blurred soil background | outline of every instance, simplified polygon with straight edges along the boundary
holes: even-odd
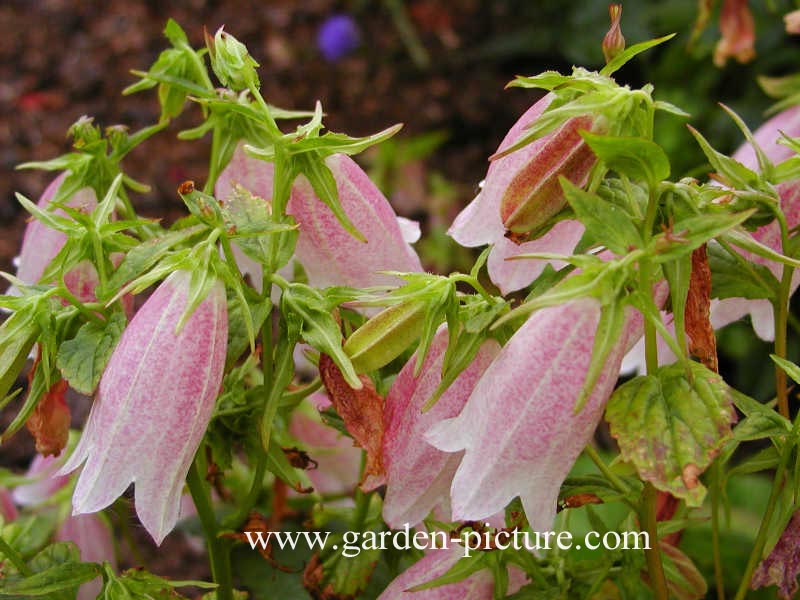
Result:
[[[20,244],[27,216],[13,196],[16,191],[36,200],[52,176],[47,172],[14,170],[20,162],[49,159],[68,151],[67,128],[84,114],[103,127],[123,123],[134,131],[158,120],[155,92],[123,97],[121,91],[135,81],[130,69],[146,70],[168,44],[161,34],[168,17],[176,19],[195,46],[203,45],[203,27],[212,33],[221,26],[246,44],[261,67],[262,92],[270,103],[286,108],[312,109],[317,99],[324,105],[327,128],[355,135],[370,134],[400,121],[406,126],[393,142],[358,159],[369,168],[400,214],[422,221],[424,241],[418,247],[428,268],[442,272],[469,267],[470,254],[453,246],[443,233],[454,216],[473,196],[487,169],[487,160],[513,122],[538,96],[534,91],[502,88],[517,74],[531,75],[548,68],[567,72],[574,63],[595,69],[603,65],[600,43],[609,25],[605,0],[559,1],[398,0],[338,2],[327,0],[289,1],[135,1],[5,0],[0,6],[0,199],[0,269],[9,271]],[[711,56],[719,35],[717,6],[702,34],[688,46],[698,7],[697,0],[645,1],[624,2],[622,29],[629,44],[673,32],[679,33],[674,41],[645,55],[621,71],[618,79],[640,86],[645,78],[655,85],[656,97],[675,103],[692,114],[691,122],[723,151],[735,149],[742,137],[715,101],[728,103],[755,129],[770,103],[754,82],[757,74],[781,75],[796,70],[798,41],[785,35],[781,15],[792,8],[788,2],[751,2],[757,25],[756,60],[744,66],[731,61],[723,68],[714,67]],[[175,188],[184,180],[204,181],[208,145],[176,140],[177,131],[198,124],[199,110],[194,108],[127,158],[124,166],[129,175],[152,186],[152,192],[133,198],[142,214],[174,220],[185,213]],[[147,562],[155,573],[182,578],[209,577],[204,563],[182,536],[171,535],[159,552],[150,546],[136,523],[128,523],[146,555],[126,557],[129,564]],[[770,395],[771,368],[743,368],[753,351],[765,355],[746,327],[732,329],[724,343],[731,383],[762,398]],[[706,173],[703,158],[680,118],[659,117],[657,138],[671,154],[674,176]],[[318,29],[327,19],[336,14],[350,14],[359,29],[359,47],[337,60],[325,60],[317,44]],[[0,465],[24,469],[34,451],[26,431],[0,449]],[[87,401],[75,400],[77,425],[85,418]]]

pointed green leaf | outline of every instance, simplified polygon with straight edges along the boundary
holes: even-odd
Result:
[[[627,48],[618,54],[601,69],[600,73],[604,75],[611,75],[623,66],[630,60],[637,55],[651,48],[661,44],[673,38],[676,34],[673,33],[665,36],[636,44]]]
[[[654,142],[645,138],[602,135],[595,134],[582,130],[580,134],[592,150],[606,165],[610,169],[633,180],[647,182],[651,188],[659,182],[668,178],[670,173],[670,165],[668,157],[662,148]]]

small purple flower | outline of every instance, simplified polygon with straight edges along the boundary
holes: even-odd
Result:
[[[336,62],[357,48],[360,43],[360,31],[355,21],[351,16],[344,14],[330,16],[321,26],[317,35],[317,45],[324,58],[330,62]]]

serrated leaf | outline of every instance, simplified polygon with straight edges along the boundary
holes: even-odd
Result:
[[[91,395],[97,387],[106,365],[124,330],[127,321],[125,315],[121,312],[114,312],[105,323],[88,322],[81,327],[75,337],[62,343],[56,356],[56,364],[61,372],[64,379],[68,381],[71,387],[82,394]]]
[[[658,262],[666,262],[684,254],[692,252],[711,239],[736,233],[734,228],[743,223],[755,213],[756,209],[750,209],[744,211],[733,213],[722,212],[699,215],[680,220],[672,225],[672,233],[677,239],[666,233],[655,236],[651,246],[656,252],[654,259]]]
[[[651,374],[637,377],[619,387],[610,398],[606,411],[612,434],[618,441],[622,458],[635,465],[640,476],[658,488],[686,501],[688,506],[701,506],[706,490],[697,477],[707,468],[722,446],[732,435],[731,425],[735,415],[732,408],[733,392],[719,376],[698,363],[689,362],[692,381],[687,380],[684,363],[659,368]]]
[[[654,142],[645,138],[601,135],[581,130],[580,134],[599,159],[605,163],[608,168],[635,181],[643,181],[648,183],[651,188],[659,182],[668,178],[670,173],[670,165],[668,157],[662,148]]]

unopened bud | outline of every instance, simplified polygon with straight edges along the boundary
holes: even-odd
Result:
[[[625,39],[622,34],[620,26],[620,22],[622,10],[622,4],[609,4],[609,13],[611,21],[611,25],[602,42],[602,50],[607,63],[625,49]]]
[[[206,41],[213,70],[223,85],[238,91],[248,89],[252,85],[258,88],[259,82],[255,68],[259,66],[249,53],[245,45],[229,34],[225,32],[220,27],[213,38],[206,32]]]
[[[419,337],[426,310],[426,303],[417,300],[404,302],[385,309],[364,324],[349,337],[345,343],[343,349],[350,359],[357,373],[363,373],[375,370],[389,363],[398,356]]]

